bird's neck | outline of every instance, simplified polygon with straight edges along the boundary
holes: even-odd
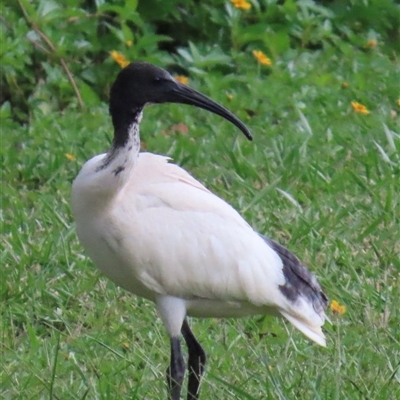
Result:
[[[114,138],[112,146],[108,152],[97,170],[106,176],[107,181],[112,180],[114,184],[112,186],[116,185],[122,187],[129,177],[137,161],[140,148],[139,124],[142,116],[142,109],[138,109],[137,112],[131,114],[129,119],[119,119],[117,123],[113,120],[114,124]],[[116,192],[119,189],[115,188]]]
[[[128,147],[137,142],[137,145],[140,146],[139,129],[139,125],[142,118],[143,107],[135,107],[135,108],[121,112],[114,112],[112,115],[112,120],[114,128],[114,132],[113,147],[111,150]]]
[[[103,209],[109,207],[110,203],[116,199],[121,191],[129,181],[134,173],[134,169],[137,163],[140,148],[139,125],[141,117],[141,110],[136,115],[125,123],[122,118],[118,119],[118,124],[114,124],[115,133],[113,144],[109,151],[104,155],[97,156],[86,162],[75,181],[74,180],[73,192],[75,213],[99,212],[99,209]]]

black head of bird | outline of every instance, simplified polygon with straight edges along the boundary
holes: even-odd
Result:
[[[213,113],[218,114],[238,127],[250,141],[252,138],[251,133],[241,120],[228,110],[206,96],[183,84],[174,79],[168,72],[163,69],[148,63],[142,62],[135,62],[130,64],[119,73],[111,89],[110,96],[110,111],[115,129],[126,129],[126,126],[130,124],[146,105],[152,104],[169,103],[177,103],[186,104],[205,109]]]

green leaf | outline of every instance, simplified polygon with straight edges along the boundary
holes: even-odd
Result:
[[[101,104],[101,102],[98,96],[94,90],[88,85],[81,81],[77,84],[84,103],[87,106],[96,106]]]

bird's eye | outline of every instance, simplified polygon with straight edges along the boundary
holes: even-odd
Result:
[[[157,83],[162,81],[163,79],[163,78],[159,76],[155,78],[154,81],[154,82],[158,82]]]

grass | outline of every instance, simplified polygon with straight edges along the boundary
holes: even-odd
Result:
[[[254,132],[254,142],[247,142],[236,129],[218,117],[183,106],[165,105],[146,109],[142,125],[143,147],[153,152],[168,155],[240,211],[255,228],[289,247],[315,272],[329,297],[346,306],[347,312],[340,316],[330,314],[332,325],[326,325],[328,348],[318,348],[282,321],[267,317],[238,320],[193,320],[191,325],[210,357],[202,390],[202,399],[394,399],[400,398],[400,320],[399,303],[400,281],[400,138],[398,134],[399,65],[376,49],[372,51],[355,51],[340,57],[336,51],[293,54],[271,69],[243,66],[235,76],[212,73],[189,83],[235,111]],[[1,328],[2,332],[1,398],[9,399],[166,399],[164,377],[169,355],[168,338],[152,304],[132,296],[105,279],[84,255],[75,235],[69,204],[71,182],[86,159],[105,150],[110,142],[112,131],[106,106],[87,108],[82,112],[73,103],[61,113],[55,113],[38,97],[32,100],[30,124],[18,126],[7,118],[9,111],[6,105],[2,108],[3,135]],[[371,111],[369,115],[355,114],[350,105],[351,101],[359,101]],[[187,135],[173,131],[177,123],[184,123],[189,129]],[[74,155],[77,160],[67,160],[66,153]]]

